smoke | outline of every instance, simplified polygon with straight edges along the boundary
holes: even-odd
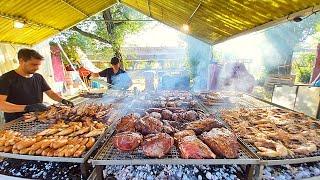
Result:
[[[190,65],[191,71],[191,76],[193,79],[193,85],[192,90],[196,91],[201,90],[206,90],[207,88],[208,76],[208,66],[210,62],[212,55],[212,47],[208,44],[201,41],[190,36],[189,35],[186,39],[188,46],[188,57]]]

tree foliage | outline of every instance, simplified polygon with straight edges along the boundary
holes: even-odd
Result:
[[[120,4],[114,6],[101,12],[96,15],[91,17],[68,30],[64,32],[59,36],[54,39],[54,42],[60,42],[63,47],[71,60],[77,61],[79,57],[76,52],[77,47],[84,51],[85,53],[90,55],[91,58],[102,59],[109,61],[112,56],[117,56],[121,58],[121,46],[123,45],[125,36],[129,34],[137,32],[143,28],[144,22],[140,21],[130,21],[132,20],[141,19],[145,19],[145,16],[127,7]]]
[[[300,55],[299,56],[293,63],[293,69],[296,75],[296,82],[303,83],[309,83],[310,81],[314,63],[316,56],[315,54],[311,53],[304,53]]]
[[[290,22],[292,21],[286,23],[269,29],[264,32],[266,39],[272,44],[274,51],[265,51],[263,55],[265,58],[264,62],[267,73],[278,73],[278,65],[291,64],[294,49],[297,45],[299,43],[303,41],[310,35],[314,34],[319,27],[318,23],[320,19],[320,15],[313,15],[300,22]],[[285,74],[290,72],[290,68],[283,72],[279,73]]]

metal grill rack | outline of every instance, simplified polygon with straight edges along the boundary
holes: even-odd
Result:
[[[110,135],[105,143],[96,155],[94,159],[90,160],[93,165],[133,165],[156,164],[213,164],[259,164],[259,159],[250,152],[245,149],[245,148],[241,146],[240,155],[238,159],[184,159],[180,158],[180,154],[176,146],[173,147],[168,155],[161,159],[147,158],[143,153],[141,147],[132,152],[122,152],[118,150],[113,146],[112,142],[112,135]]]
[[[259,162],[266,165],[274,165],[293,164],[309,162],[320,161],[320,150],[317,151],[308,155],[296,155],[293,157],[289,156],[285,157],[270,158],[257,155],[258,150],[254,145],[243,140],[242,139],[238,133],[237,135],[238,139],[242,142],[247,149],[252,152],[258,156],[261,161]],[[239,99],[249,104],[247,105],[250,105],[245,108],[248,109],[263,108],[266,109],[277,108],[280,106],[277,106],[272,103],[267,103],[254,98],[250,96],[246,96],[248,97],[240,97]],[[216,113],[215,114],[215,118],[223,123],[228,129],[232,130],[232,128],[228,126],[228,124],[224,122],[222,118],[220,117],[220,113],[218,112]],[[220,110],[232,110],[231,108],[227,109],[223,107],[220,107]],[[261,101],[261,105],[259,104]]]
[[[29,160],[48,161],[61,162],[65,162],[84,163],[88,159],[90,155],[97,146],[102,139],[104,139],[105,134],[103,134],[99,136],[99,137],[96,141],[93,147],[84,154],[80,158],[66,157],[50,157],[42,156],[28,155],[24,155],[9,153],[0,152],[0,157],[9,158],[20,159]],[[23,135],[30,136],[34,135],[46,129],[52,124],[48,123],[43,123],[35,121],[33,122],[25,122],[21,119],[17,119],[0,127],[1,130],[13,130],[22,133]]]

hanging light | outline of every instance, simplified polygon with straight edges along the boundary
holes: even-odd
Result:
[[[182,26],[182,30],[185,32],[189,32],[190,29],[188,24],[183,24]]]
[[[20,29],[23,28],[25,24],[23,22],[19,21],[14,21],[14,28]]]

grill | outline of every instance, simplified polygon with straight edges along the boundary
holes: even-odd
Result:
[[[32,160],[44,161],[65,162],[82,163],[86,162],[89,158],[91,154],[105,137],[106,133],[104,133],[99,136],[96,140],[95,145],[80,157],[79,158],[67,157],[50,157],[42,156],[28,155],[24,155],[9,153],[0,152],[0,157],[9,158],[19,159]],[[15,120],[8,123],[4,124],[0,127],[1,130],[10,130],[10,129],[21,133],[26,136],[31,136],[36,134],[48,128],[53,123],[44,123],[36,121],[28,122],[26,122],[21,118]],[[91,103],[94,101],[90,100],[80,99],[76,102],[81,102],[76,105],[79,105],[83,103]],[[117,119],[117,114],[119,114],[115,112],[111,112],[112,116],[111,115],[110,119]],[[109,132],[108,128],[105,132]]]
[[[161,159],[155,159],[146,157],[143,153],[141,147],[137,148],[134,152],[122,152],[118,150],[113,146],[112,141],[112,134],[108,136],[108,139],[96,155],[91,161],[93,165],[134,165],[157,164],[185,164],[183,165],[192,164],[258,164],[260,160],[242,146],[240,150],[240,155],[238,159],[184,159],[180,158],[179,151],[175,145],[171,150],[166,156]]]
[[[269,109],[278,107],[280,107],[272,103],[267,103],[259,100],[251,96],[245,95],[238,97],[230,97],[230,102],[226,102],[218,104],[218,103],[214,106],[209,107],[202,105],[210,112],[215,113],[215,118],[220,121],[230,130],[232,130],[232,129],[228,124],[224,122],[220,116],[220,111],[223,110],[235,110],[239,108],[253,109],[258,108],[265,108]],[[265,157],[257,155],[258,149],[252,144],[242,139],[238,133],[237,135],[238,139],[240,140],[247,149],[255,154],[260,160],[261,158],[261,163],[271,165],[272,165],[295,164],[300,163],[320,161],[320,150],[317,151],[308,155],[294,155],[294,157],[290,156],[284,157],[277,157],[273,158]]]
[[[188,164],[192,165],[199,164],[258,164],[259,160],[258,156],[251,152],[244,146],[242,142],[240,142],[240,147],[239,158],[235,159],[184,159],[180,158],[180,154],[178,149],[175,145],[171,150],[166,156],[161,159],[149,158],[143,154],[141,146],[138,147],[135,151],[131,152],[122,152],[118,150],[114,147],[112,142],[112,138],[115,133],[114,130],[109,134],[107,135],[107,139],[103,146],[100,149],[94,158],[90,162],[94,165],[134,165],[157,164],[182,164],[186,165]],[[200,109],[201,111],[203,108],[205,113],[209,113],[208,112],[201,103],[197,103],[195,107]],[[128,112],[123,112],[124,115]]]

